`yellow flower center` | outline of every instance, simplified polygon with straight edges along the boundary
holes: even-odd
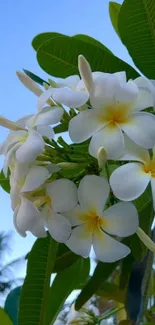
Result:
[[[104,122],[106,121],[107,123],[110,122],[111,127],[115,125],[115,123],[119,124],[124,123],[128,120],[129,116],[129,115],[131,108],[129,105],[130,104],[120,104],[119,103],[112,105],[105,108],[104,107],[104,112],[101,112],[101,114],[100,118],[102,118]]]
[[[105,225],[105,220],[101,219],[101,218],[98,214],[96,210],[97,209],[91,208],[90,207],[89,211],[85,212],[81,212],[79,213],[78,211],[78,218],[85,223],[87,223],[88,227],[88,231],[92,231],[95,227],[96,228],[103,226],[104,223]]]
[[[155,178],[155,159],[151,159],[153,160],[150,160],[150,162],[146,162],[143,167],[144,172],[147,173],[151,173],[152,177]]]

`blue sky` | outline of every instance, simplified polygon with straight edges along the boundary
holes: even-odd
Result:
[[[15,1],[6,0],[1,3],[1,17],[0,21],[1,39],[0,64],[1,77],[0,78],[0,87],[1,91],[0,100],[1,104],[0,113],[10,119],[15,120],[23,115],[35,112],[36,108],[36,97],[25,88],[20,82],[16,76],[16,71],[25,68],[35,73],[44,78],[47,78],[46,73],[38,66],[36,58],[35,52],[31,46],[31,41],[36,34],[43,32],[53,31],[71,35],[79,33],[87,34],[97,39],[107,46],[113,53],[129,63],[132,64],[131,60],[125,48],[121,43],[112,26],[109,18],[108,9],[108,0],[100,0],[96,1],[86,0],[54,0],[56,1],[48,0],[43,1],[33,0],[13,0]],[[13,226],[9,195],[0,188],[1,219],[0,224],[0,229],[13,232],[12,246],[12,254],[9,258],[19,256],[25,254],[31,247],[35,238],[29,234],[24,240],[15,233]],[[7,131],[0,127],[0,137],[1,141],[5,138]],[[4,159],[0,158],[1,167]],[[122,4],[121,0],[116,1]]]

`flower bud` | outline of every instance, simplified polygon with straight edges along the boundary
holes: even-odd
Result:
[[[90,66],[88,62],[83,55],[79,55],[78,58],[78,66],[81,77],[82,78],[86,88],[89,93],[90,93],[90,92],[92,88],[93,83],[92,72]]]
[[[107,161],[107,153],[105,149],[103,148],[105,147],[100,147],[97,153],[97,157],[98,163],[99,168],[102,169],[106,163]]]

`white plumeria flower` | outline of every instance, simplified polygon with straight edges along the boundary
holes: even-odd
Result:
[[[0,154],[5,154],[6,156],[5,158],[6,162],[5,162],[8,167],[13,155],[15,155],[17,161],[21,163],[30,163],[35,161],[37,156],[39,156],[41,152],[43,152],[45,145],[45,143],[41,135],[36,130],[32,129],[28,130],[24,130],[12,131],[8,136],[1,146]]]
[[[150,92],[152,96],[153,104],[154,109],[155,107],[155,80],[150,80],[146,78],[138,77],[135,81],[137,85],[140,88],[138,89],[143,89],[145,91],[150,91]]]
[[[88,302],[78,311],[75,310],[75,304],[72,304],[72,305],[67,317],[67,321],[66,325],[84,325],[91,321],[92,320],[92,316],[87,312],[89,307],[89,310],[93,310],[94,314],[98,316],[96,309],[94,313],[94,307],[93,305],[90,309],[89,306],[89,302]]]
[[[66,213],[65,213],[74,228],[69,239],[67,240],[66,245],[74,252],[86,258],[89,255],[92,244],[97,258],[97,259],[106,262],[114,262],[126,256],[130,253],[130,249],[126,246],[108,235],[109,234],[124,237],[129,236],[136,232],[138,225],[138,215],[135,206],[131,203],[127,203],[121,202],[103,211],[110,192],[110,187],[107,181],[104,177],[92,175],[90,176],[86,175],[81,181],[78,190],[78,196],[79,204],[72,210]]]
[[[124,149],[124,137],[123,132],[127,134],[134,142],[145,148],[152,148],[155,142],[155,118],[152,114],[140,111],[153,105],[152,94],[148,91],[142,88],[139,89],[135,81],[130,80],[126,83],[126,77],[125,72],[121,72],[113,74],[109,74],[96,72],[93,78],[93,86],[90,95],[90,102],[93,108],[81,112],[70,121],[69,126],[69,134],[73,143],[80,143],[92,137],[89,147],[89,152],[92,156],[97,157],[97,153],[100,147],[104,147],[107,153],[108,159],[112,159],[120,157],[123,153]]]
[[[110,184],[115,195],[115,196],[124,201],[131,201],[139,197],[145,190],[151,181],[152,194],[153,198],[154,210],[155,208],[155,146],[153,149],[153,158],[150,157],[149,151],[137,145],[132,141],[126,137],[125,141],[126,143],[126,151],[125,155],[120,159],[123,161],[133,161],[117,168],[112,174],[110,178]]]
[[[50,183],[45,186],[45,196],[40,198],[40,207],[42,218],[46,221],[46,225],[52,237],[59,242],[65,242],[69,237],[71,231],[71,227],[70,223],[62,213],[74,208],[77,203],[77,189],[75,184],[71,181],[67,179],[60,179]],[[37,204],[39,207],[39,197],[37,200]],[[41,207],[41,206],[43,201],[45,206]]]
[[[14,215],[13,220],[14,218],[14,225],[16,230],[22,237],[26,237],[26,232],[29,231],[35,236],[38,237],[46,237],[46,233],[45,228],[44,226],[45,222],[43,218],[41,218],[41,214],[40,212],[31,201],[21,196],[21,200],[19,205],[15,208]]]
[[[41,95],[39,100],[38,103],[38,110],[43,105],[42,103],[47,101],[50,97],[56,102],[60,103],[69,107],[77,108],[83,105],[88,101],[89,95],[89,94],[84,85],[85,84],[81,84],[80,78],[78,75],[74,75],[63,79],[62,78],[57,80],[57,84],[59,88],[52,88],[52,87],[47,90]]]

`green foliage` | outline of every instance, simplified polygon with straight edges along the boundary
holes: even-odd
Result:
[[[100,288],[97,290],[96,295],[116,301],[122,303],[124,303],[125,299],[125,291],[121,290],[116,284],[109,282],[103,282],[105,283],[101,284]]]
[[[75,254],[71,251],[69,250],[65,244],[59,244],[58,247],[55,263],[53,270],[53,273],[56,273],[62,271],[70,266],[77,261],[80,257],[80,256]]]
[[[108,279],[119,263],[119,261],[116,261],[118,262],[107,264],[109,263],[105,263],[99,262],[95,269],[93,276],[90,279],[86,285],[81,292],[76,301],[75,306],[76,310],[78,310],[91,298],[93,294],[95,294],[102,284]]]
[[[118,18],[121,7],[121,4],[120,4],[116,2],[111,2],[110,0],[109,5],[109,11],[110,17],[113,27],[115,30],[118,36],[120,37],[118,27]]]
[[[106,50],[97,46],[66,36],[64,36],[48,40],[41,46],[39,48],[37,52],[37,59],[40,66],[44,70],[49,74],[58,77],[62,77],[64,78],[72,74],[78,74],[77,58],[79,54],[83,54],[89,62],[92,69],[92,71],[100,71],[112,73],[117,71],[121,71],[125,70],[128,78],[135,78],[139,75],[133,68],[123,61],[110,53]]]
[[[12,321],[14,325],[18,325],[18,316],[19,300],[21,291],[21,287],[16,287],[18,288],[13,289],[8,295],[6,299],[4,308],[8,315]]]
[[[155,14],[154,16],[155,8],[155,0],[125,0],[121,8],[118,21],[118,27],[121,38],[122,41],[127,48],[135,64],[141,71],[146,77],[150,78],[155,79]]]
[[[6,178],[3,172],[3,170],[1,170],[0,175],[0,185],[3,189],[5,191],[8,193],[10,193],[10,183],[8,178]]]
[[[74,39],[78,39],[84,42],[92,44],[101,48],[107,51],[112,54],[112,52],[105,46],[100,42],[97,40],[87,35],[82,34],[78,34],[73,36]]]
[[[63,34],[52,32],[45,32],[47,33],[42,33],[37,35],[33,38],[32,43],[33,48],[37,51],[41,45],[42,45],[47,41],[50,39],[54,38],[59,37],[62,35],[63,37]]]
[[[52,325],[54,322],[63,305],[65,301],[69,295],[80,283],[85,281],[88,279],[90,268],[90,263],[89,258],[87,259],[80,258],[78,261],[65,270],[61,272],[58,273],[51,287],[50,292],[48,304],[47,317],[48,321],[47,323]]]
[[[28,76],[34,81],[39,84],[43,86],[44,82],[45,83],[49,85],[49,83],[36,75],[33,73],[25,69],[23,69],[24,73]]]
[[[19,312],[18,325],[23,325],[27,324],[32,325],[49,325],[46,320],[47,312],[47,303],[49,296],[50,280],[53,269],[55,263],[57,244],[49,235],[47,237],[42,239],[38,239],[34,244],[32,249],[28,257],[27,274],[22,288],[20,301],[19,308]]]
[[[7,314],[4,310],[4,309],[0,307],[0,324],[3,325],[14,325]]]

